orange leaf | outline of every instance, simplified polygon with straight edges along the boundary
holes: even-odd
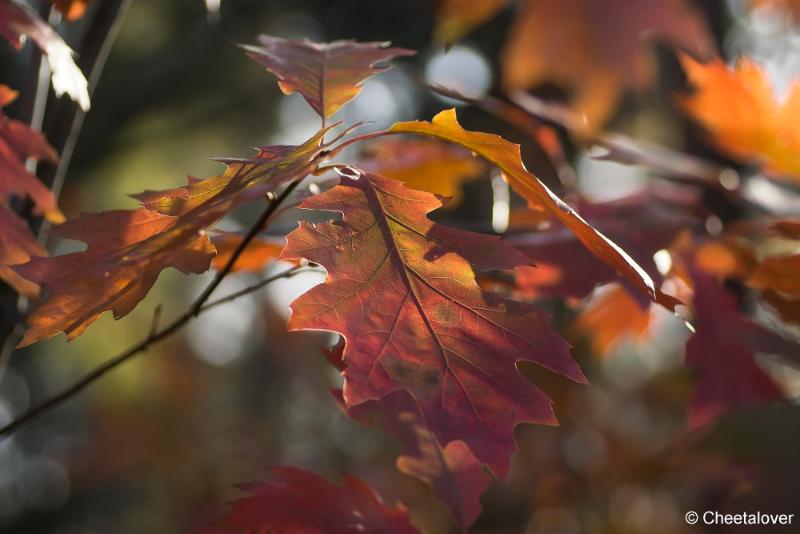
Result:
[[[656,289],[651,278],[628,254],[586,222],[581,216],[566,204],[523,166],[519,146],[493,134],[464,130],[457,121],[455,110],[451,109],[442,112],[435,116],[432,122],[417,121],[398,123],[391,127],[391,131],[401,133],[414,133],[436,137],[458,144],[484,158],[502,170],[506,179],[514,190],[526,199],[533,209],[540,205],[550,211],[553,216],[573,232],[590,252],[609,265],[641,291],[660,304],[672,310],[679,302]]]
[[[690,83],[695,89],[694,93],[680,97],[680,103],[689,115],[709,132],[711,141],[731,156],[742,161],[759,163],[773,178],[800,183],[800,130],[796,127],[800,117],[800,82],[795,82],[790,89],[788,96],[782,103],[778,101],[765,72],[757,63],[747,58],[740,58],[735,67],[730,69],[720,58],[704,65],[686,56],[682,56],[681,61]]]
[[[289,40],[262,34],[258,39],[260,46],[240,45],[250,57],[264,66],[279,79],[279,87],[286,95],[298,92],[321,117],[326,118],[332,115],[342,106],[361,92],[363,81],[391,67],[375,65],[395,57],[414,55],[414,51],[401,48],[390,48],[389,43],[381,42],[360,43],[344,40],[327,43],[317,43],[306,40]]]
[[[245,271],[259,272],[271,261],[277,258],[280,254],[284,245],[283,239],[269,239],[262,237],[255,237],[247,246],[238,257],[230,272]],[[230,260],[233,253],[243,240],[244,236],[239,234],[218,231],[212,237],[212,241],[218,253],[211,262],[211,267],[218,270],[223,268]]]
[[[360,165],[363,169],[402,181],[409,187],[445,196],[452,199],[446,206],[455,207],[461,199],[461,183],[476,178],[484,169],[482,163],[461,148],[426,139],[386,139],[369,144],[364,152],[364,158]]]
[[[573,92],[573,107],[585,117],[588,131],[597,130],[610,116],[623,90],[645,88],[651,83],[653,67],[642,42],[644,36],[654,36],[700,57],[707,57],[714,49],[713,41],[704,21],[691,2],[684,0],[570,0],[550,1],[526,0],[512,27],[502,55],[503,81],[506,88],[514,90],[527,89],[550,81]]]
[[[651,321],[651,314],[649,308],[643,309],[624,287],[614,284],[589,302],[578,315],[571,327],[574,332],[580,335],[588,335],[591,339],[594,353],[598,356],[606,356],[625,336],[640,339],[647,334]]]
[[[303,202],[301,208],[340,211],[344,220],[316,225],[304,223],[289,235],[282,259],[306,258],[324,266],[328,272],[326,282],[311,289],[292,304],[291,330],[330,330],[344,335],[344,398],[349,408],[379,398],[401,389],[412,394],[427,425],[443,447],[455,440],[464,441],[478,460],[488,464],[498,474],[505,475],[514,446],[513,428],[520,422],[556,424],[548,396],[521,377],[516,361],[529,360],[581,383],[586,381],[577,364],[570,358],[567,345],[547,324],[546,315],[529,305],[512,301],[481,291],[475,280],[475,272],[490,269],[510,269],[528,262],[527,257],[494,237],[444,227],[429,220],[425,214],[443,205],[433,194],[408,189],[397,181],[345,167],[339,186]]]
[[[53,5],[62,13],[67,20],[72,21],[81,18],[85,13],[88,6],[89,0],[52,0]]]

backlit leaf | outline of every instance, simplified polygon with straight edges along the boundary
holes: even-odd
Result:
[[[574,210],[565,203],[525,168],[521,158],[520,147],[494,134],[464,130],[457,121],[454,109],[441,112],[430,122],[418,121],[399,123],[392,126],[391,131],[420,134],[436,137],[458,144],[484,158],[502,170],[507,181],[534,209],[539,206],[549,210],[553,217],[566,226],[584,245],[590,252],[609,265],[638,289],[666,308],[673,309],[678,302],[673,298],[660,292],[655,286],[650,276],[624,251],[613,242],[592,227]]]
[[[690,116],[707,130],[713,143],[726,153],[741,161],[759,164],[774,178],[800,184],[800,130],[797,126],[800,115],[800,83],[796,82],[791,86],[785,99],[777,98],[765,71],[753,60],[743,57],[731,69],[720,59],[704,64],[682,55],[681,61],[694,92],[680,97],[680,103]]]
[[[513,428],[520,422],[556,424],[548,396],[520,376],[515,363],[527,360],[582,383],[586,381],[578,366],[569,356],[568,345],[548,327],[546,315],[529,305],[515,302],[479,290],[474,273],[489,269],[511,269],[528,261],[524,255],[493,237],[449,228],[433,223],[425,215],[443,204],[435,195],[406,188],[400,182],[347,167],[337,188],[306,200],[300,207],[342,212],[343,221],[314,225],[305,223],[289,235],[282,259],[306,258],[327,268],[327,282],[311,289],[292,304],[293,313],[288,326],[293,330],[325,330],[338,332],[345,337],[344,399],[348,407],[383,398],[394,391],[405,390],[415,399],[426,424],[444,447],[454,440],[464,441],[476,457],[502,476],[507,472],[510,454],[515,450]]]
[[[203,273],[216,253],[205,231],[234,207],[253,198],[252,192],[275,188],[313,172],[324,156],[322,137],[327,130],[322,130],[303,145],[260,150],[259,157],[243,160],[231,160],[223,174],[179,188],[161,192],[148,192],[138,196],[146,207],[132,211],[119,211],[82,216],[54,229],[57,235],[86,242],[89,246],[86,251],[49,258],[34,258],[30,263],[14,267],[22,276],[47,287],[48,295],[27,317],[29,328],[20,344],[24,346],[64,331],[69,339],[76,337],[104,311],[111,310],[117,319],[129,313],[148,292],[164,268],[173,267],[185,273]]]
[[[414,51],[406,49],[389,47],[389,43],[376,42],[364,43],[342,40],[329,43],[317,43],[307,40],[289,40],[262,34],[258,39],[260,45],[241,45],[250,57],[264,66],[279,79],[279,85],[284,94],[300,93],[309,104],[323,119],[331,116],[342,106],[361,92],[363,80],[390,68],[378,64],[396,57],[414,55]]]
[[[22,45],[22,37],[27,36],[38,46],[46,58],[52,72],[51,77],[53,88],[57,96],[67,94],[85,111],[89,109],[90,105],[87,80],[74,61],[73,56],[74,52],[65,42],[56,31],[43,21],[31,7],[18,0],[0,0],[0,34],[18,51]]]

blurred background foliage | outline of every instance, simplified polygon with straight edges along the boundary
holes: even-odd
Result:
[[[423,483],[394,471],[397,446],[375,429],[361,426],[343,416],[327,391],[341,380],[318,351],[334,341],[333,335],[285,333],[289,302],[321,277],[311,274],[280,282],[202,316],[183,332],[118,369],[80,395],[0,443],[0,528],[3,532],[120,533],[199,531],[219,515],[225,501],[241,494],[233,484],[264,478],[270,466],[295,464],[332,477],[347,471],[370,481],[387,500],[403,499],[417,524],[432,532],[450,532],[456,527]],[[397,121],[428,117],[449,104],[427,92],[418,81],[434,81],[479,96],[497,86],[497,59],[512,13],[507,10],[446,52],[431,42],[435,5],[427,0],[381,1],[346,0],[312,1],[224,0],[220,5],[194,0],[134,0],[93,99],[61,197],[65,215],[136,206],[128,193],[178,186],[189,176],[215,175],[221,168],[210,156],[248,156],[250,147],[301,141],[316,130],[319,120],[298,96],[282,96],[271,76],[237,49],[236,43],[251,43],[259,33],[324,41],[346,38],[383,41],[420,51],[416,58],[398,61],[394,70],[368,82],[362,95],[343,112],[348,120],[369,119],[375,129]],[[553,399],[562,427],[518,427],[519,447],[508,482],[494,481],[483,498],[484,511],[473,532],[581,532],[684,532],[683,513],[721,500],[733,477],[719,462],[691,460],[671,447],[682,438],[692,379],[682,366],[683,343],[689,334],[680,322],[664,313],[645,341],[626,340],[604,359],[591,358],[591,345],[573,336],[574,353],[593,385],[585,388],[547,375],[536,379]],[[184,310],[210,276],[185,277],[171,270],[164,273],[147,299],[122,321],[114,322],[108,313],[71,344],[60,337],[16,353],[0,383],[0,412],[7,419],[136,341],[150,328],[155,307],[162,304],[164,321]],[[800,69],[800,38],[791,25],[746,12],[741,1],[703,1],[701,5],[727,58],[745,52],[763,62],[780,88]],[[613,121],[613,128],[681,150],[713,157],[674,109],[673,95],[684,83],[672,52],[656,48],[660,68],[656,88],[645,94],[627,97]],[[578,148],[570,152],[583,190],[595,198],[613,198],[641,187],[650,178],[643,169],[594,160]],[[528,167],[555,187],[555,175],[538,147],[521,133],[480,111],[466,107],[459,112],[467,128],[498,133],[522,144]],[[488,179],[466,183],[464,201],[455,209],[435,216],[463,226],[489,226],[493,193]],[[565,334],[574,313],[561,302],[543,301]],[[24,57],[3,53],[2,64],[12,86]],[[238,274],[225,280],[221,293],[255,282],[256,275]],[[254,214],[246,209],[223,222],[225,229],[244,227]],[[294,227],[297,215],[290,210],[273,230],[284,233]],[[50,245],[58,254],[81,245],[55,242]],[[784,383],[796,384],[796,378],[784,369]],[[80,32],[80,20],[68,30]]]

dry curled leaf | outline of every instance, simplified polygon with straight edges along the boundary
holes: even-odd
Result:
[[[300,93],[312,108],[324,119],[331,116],[342,106],[361,92],[363,80],[390,68],[378,64],[397,57],[414,55],[414,51],[406,49],[389,47],[389,43],[381,42],[360,43],[348,40],[335,41],[330,43],[317,43],[307,40],[289,40],[262,34],[258,39],[259,45],[241,45],[250,57],[264,66],[279,79],[279,85],[284,94]]]
[[[578,366],[569,356],[568,345],[548,326],[546,315],[531,306],[481,291],[475,280],[475,272],[491,269],[511,269],[528,261],[524,255],[494,237],[449,228],[433,223],[425,214],[441,206],[441,200],[429,193],[412,190],[393,180],[346,167],[339,186],[305,201],[300,207],[341,212],[344,220],[316,225],[305,223],[289,235],[282,259],[306,258],[327,268],[327,282],[311,289],[293,303],[289,329],[338,331],[345,339],[344,398],[348,408],[382,398],[396,390],[405,390],[414,398],[426,423],[443,447],[455,440],[465,441],[475,456],[501,476],[507,472],[510,454],[515,450],[513,429],[519,422],[556,423],[549,398],[520,375],[516,365],[519,360],[530,361],[582,383],[586,381]]]

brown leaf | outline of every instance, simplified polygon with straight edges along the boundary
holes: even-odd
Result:
[[[0,228],[4,229],[0,235],[0,278],[20,293],[33,298],[38,295],[38,287],[12,270],[10,266],[27,262],[33,256],[44,256],[46,252],[33,235],[24,220],[11,210],[8,203],[12,197],[29,198],[33,205],[34,214],[42,216],[53,222],[63,222],[63,216],[57,206],[55,198],[50,190],[46,188],[38,178],[27,171],[25,161],[30,158],[38,160],[55,162],[58,156],[41,133],[33,130],[23,122],[8,118],[0,109]],[[18,94],[6,86],[0,84],[0,105],[4,106],[12,102]]]
[[[391,67],[376,65],[396,57],[414,55],[414,51],[401,48],[391,48],[387,42],[360,43],[353,41],[342,40],[329,43],[317,43],[307,40],[289,40],[262,34],[258,37],[259,45],[240,45],[250,57],[264,66],[279,79],[279,86],[285,94],[299,93],[323,119],[331,116],[342,106],[360,93],[362,81]]]
[[[118,211],[80,217],[56,228],[54,232],[63,237],[85,241],[89,245],[86,251],[49,258],[36,258],[14,269],[25,277],[48,288],[48,295],[30,314],[27,321],[30,326],[19,346],[51,337],[64,330],[69,340],[77,336],[104,311],[111,310],[117,319],[129,313],[148,292],[163,268],[174,267],[185,273],[203,273],[216,253],[205,231],[230,210],[243,202],[254,199],[252,192],[275,188],[313,172],[324,157],[326,145],[322,144],[325,128],[302,145],[261,150],[258,157],[245,160],[230,160],[224,174],[175,189],[138,195],[146,207],[135,211]]]

